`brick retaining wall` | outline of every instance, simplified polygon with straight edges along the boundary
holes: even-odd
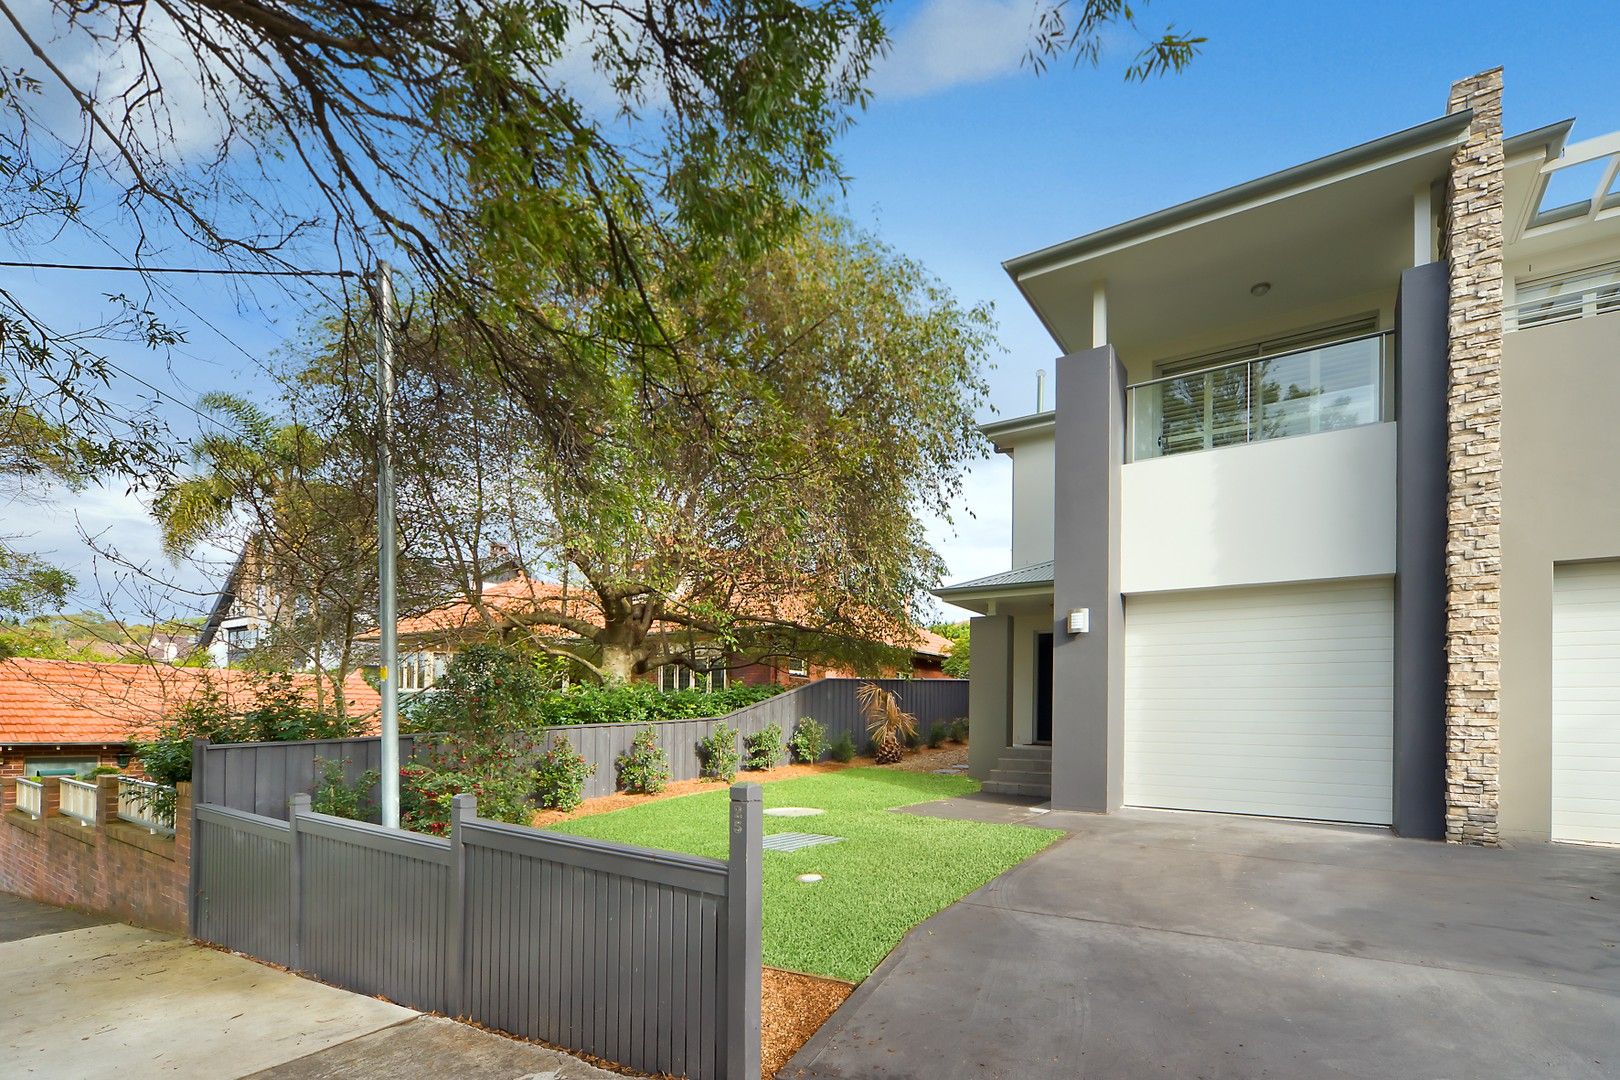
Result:
[[[16,809],[16,784],[9,778],[2,782],[3,806],[0,810],[0,889],[36,900],[98,913],[142,926],[186,934],[191,837],[190,784],[179,785],[175,836],[162,836],[117,818],[118,778],[105,776],[98,778],[98,821],[89,827],[58,813],[60,783],[53,779],[44,785],[45,814],[39,821]]]

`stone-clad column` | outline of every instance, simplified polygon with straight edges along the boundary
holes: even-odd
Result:
[[[1503,281],[1504,156],[1502,134],[1502,70],[1498,67],[1457,83],[1452,89],[1447,112],[1473,111],[1468,133],[1452,160],[1444,210],[1442,248],[1449,265],[1447,449],[1448,457],[1447,540],[1446,835],[1450,841],[1492,845],[1498,842],[1500,663],[1501,384]]]

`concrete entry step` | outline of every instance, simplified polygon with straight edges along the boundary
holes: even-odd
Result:
[[[997,768],[990,773],[986,780],[1001,783],[1021,784],[1041,786],[1050,789],[1050,772]]]
[[[982,784],[982,791],[993,794],[1022,795],[1049,798],[1051,789],[1051,747],[1046,745],[1021,745],[1003,748],[998,753],[996,763]]]
[[[1049,775],[1051,770],[1051,759],[1045,759],[1022,756],[1003,756],[997,760],[995,768],[1007,770],[1037,772]]]
[[[1005,782],[992,779],[984,781],[981,786],[981,791],[991,794],[1028,796],[1044,798],[1050,798],[1050,783],[1021,783]]]

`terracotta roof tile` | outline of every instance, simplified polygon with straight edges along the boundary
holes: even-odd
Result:
[[[482,590],[482,604],[495,619],[493,625],[472,603],[460,599],[397,621],[397,634],[403,638],[430,638],[442,635],[451,636],[524,624],[527,615],[537,609],[562,610],[571,617],[600,625],[602,615],[592,593],[575,589],[568,595],[564,609],[562,585],[519,576],[505,582],[486,584]],[[952,642],[920,626],[893,634],[884,644],[926,655],[949,656]],[[759,615],[790,621],[804,617],[804,603],[779,600],[757,605]],[[361,640],[377,640],[375,631],[361,635]]]
[[[230,704],[248,708],[253,702],[254,685],[249,672],[172,667],[160,664],[122,664],[17,658],[0,660],[0,744],[119,744],[150,731],[151,723],[196,692],[205,676]],[[378,693],[355,674],[344,684],[350,715],[373,715],[379,707]],[[294,679],[312,690],[314,675],[297,675]]]

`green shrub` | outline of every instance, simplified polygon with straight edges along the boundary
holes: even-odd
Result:
[[[738,769],[740,757],[737,748],[737,731],[726,724],[718,724],[711,734],[699,740],[696,748],[700,764],[700,776],[704,779],[727,782],[734,778]]]
[[[950,741],[957,743],[967,743],[969,735],[969,720],[965,718],[957,718],[949,722],[948,727]]]
[[[773,723],[763,730],[744,739],[746,750],[743,767],[750,770],[763,770],[775,767],[781,759],[783,751],[782,730],[779,725]]]
[[[411,698],[403,726],[407,731],[445,733],[486,741],[519,734],[534,734],[540,723],[541,703],[548,692],[547,680],[532,654],[506,646],[485,644],[468,647],[452,656],[444,674],[430,690]]]
[[[86,779],[91,780],[104,775],[118,775],[121,771],[116,765],[97,765],[86,775]]]
[[[856,755],[856,746],[848,733],[841,733],[831,744],[828,751],[831,758],[839,763],[850,763]]]
[[[149,780],[162,785],[172,785],[191,780],[193,738],[203,738],[213,742],[295,741],[352,737],[362,732],[361,720],[316,709],[289,672],[251,675],[252,708],[234,712],[208,675],[200,676],[197,691],[157,721],[152,738],[134,742],[135,754]]]
[[[478,817],[516,824],[528,824],[535,812],[530,797],[535,788],[534,771],[524,763],[526,755],[508,747],[453,740],[423,753],[401,768],[401,821],[404,828],[432,835],[448,835],[452,799],[457,794],[469,793],[476,797]]]
[[[539,806],[547,808],[567,811],[578,807],[582,801],[585,781],[596,772],[596,766],[586,761],[566,738],[556,738],[539,759],[535,771]]]
[[[805,717],[800,719],[789,742],[790,757],[796,762],[808,764],[818,762],[827,747],[826,730],[820,722],[810,717]]]
[[[368,770],[356,778],[352,783],[347,780],[344,767],[348,762],[316,757],[315,764],[318,777],[312,797],[311,808],[318,813],[357,820],[376,821],[379,813],[371,794],[381,780],[378,770]]]
[[[604,723],[646,723],[668,720],[720,717],[780,692],[783,687],[738,685],[717,691],[686,690],[666,693],[650,683],[625,683],[621,684],[582,685],[541,695],[537,703],[537,723],[552,726]]]
[[[927,746],[936,749],[943,745],[949,735],[948,725],[942,723],[930,725],[927,734]]]
[[[626,792],[650,794],[660,792],[667,786],[671,776],[666,753],[658,744],[655,730],[648,726],[635,736],[631,748],[618,758],[617,767],[620,785]]]

